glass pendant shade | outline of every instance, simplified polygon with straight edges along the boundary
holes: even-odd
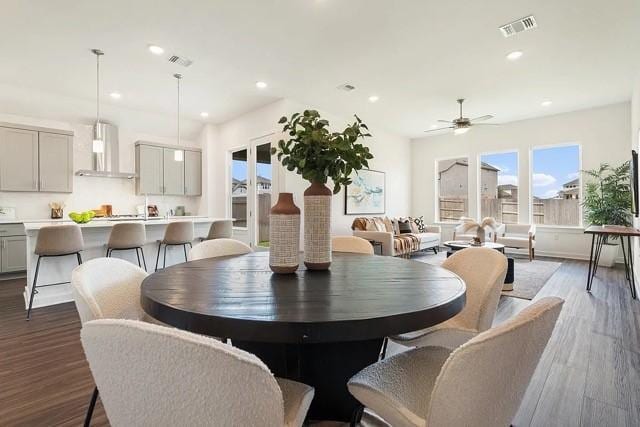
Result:
[[[468,127],[464,127],[460,128],[454,129],[454,134],[456,135],[460,135],[464,134],[468,132],[470,128]]]

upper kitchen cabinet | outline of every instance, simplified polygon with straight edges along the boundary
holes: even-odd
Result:
[[[184,160],[185,174],[185,188],[184,186],[185,195],[190,196],[200,196],[202,193],[202,154],[198,151],[185,150]]]
[[[182,149],[177,146],[168,146],[139,140],[136,144],[136,171],[137,175],[136,186],[136,194],[163,195],[177,195],[200,196],[202,191],[202,159],[201,150],[194,148]],[[176,160],[175,150],[183,151],[183,161]]]
[[[151,145],[136,143],[136,172],[138,176],[136,183],[136,190],[137,194],[142,194],[159,195],[164,194],[163,173],[163,148]]]
[[[172,148],[164,148],[164,167],[163,174],[164,180],[164,195],[185,195],[184,186],[185,180],[185,167],[184,156],[182,157],[182,161],[175,160],[175,154],[176,150]]]
[[[71,136],[53,133],[39,132],[39,169],[40,173],[39,186],[41,192],[72,192],[73,186],[73,142]]]
[[[33,192],[37,191],[46,192],[71,192],[73,181],[73,133],[69,131],[49,129],[30,126],[16,125],[0,123],[0,191]]]
[[[0,191],[16,191],[33,192],[38,191],[38,131],[21,129],[0,127]]]

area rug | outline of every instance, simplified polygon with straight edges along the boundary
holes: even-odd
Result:
[[[536,260],[530,262],[525,258],[520,258],[514,257],[514,282],[512,291],[502,291],[502,295],[523,299],[532,300],[535,296],[562,264],[559,262]],[[446,251],[443,250],[437,254],[419,253],[412,256],[413,260],[439,266],[446,258]]]

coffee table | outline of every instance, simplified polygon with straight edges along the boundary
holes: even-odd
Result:
[[[444,241],[444,246],[448,247],[447,258],[457,251],[473,247],[484,247],[494,249],[504,254],[505,254],[505,247],[503,244],[492,242],[486,242],[481,245],[472,245],[470,241]],[[505,286],[502,290],[508,291],[513,290],[514,274],[514,258],[507,257],[508,264],[507,273],[505,277]]]

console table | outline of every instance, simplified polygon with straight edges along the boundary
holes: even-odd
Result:
[[[635,285],[635,278],[633,268],[633,254],[631,237],[640,236],[640,230],[631,227],[617,226],[605,226],[591,225],[583,232],[586,234],[591,234],[592,236],[587,283],[586,289],[590,292],[597,269],[602,247],[609,237],[619,237],[622,247],[625,270],[625,275],[630,287],[632,298],[637,300],[637,295]],[[626,248],[625,245],[625,237],[626,239]]]

